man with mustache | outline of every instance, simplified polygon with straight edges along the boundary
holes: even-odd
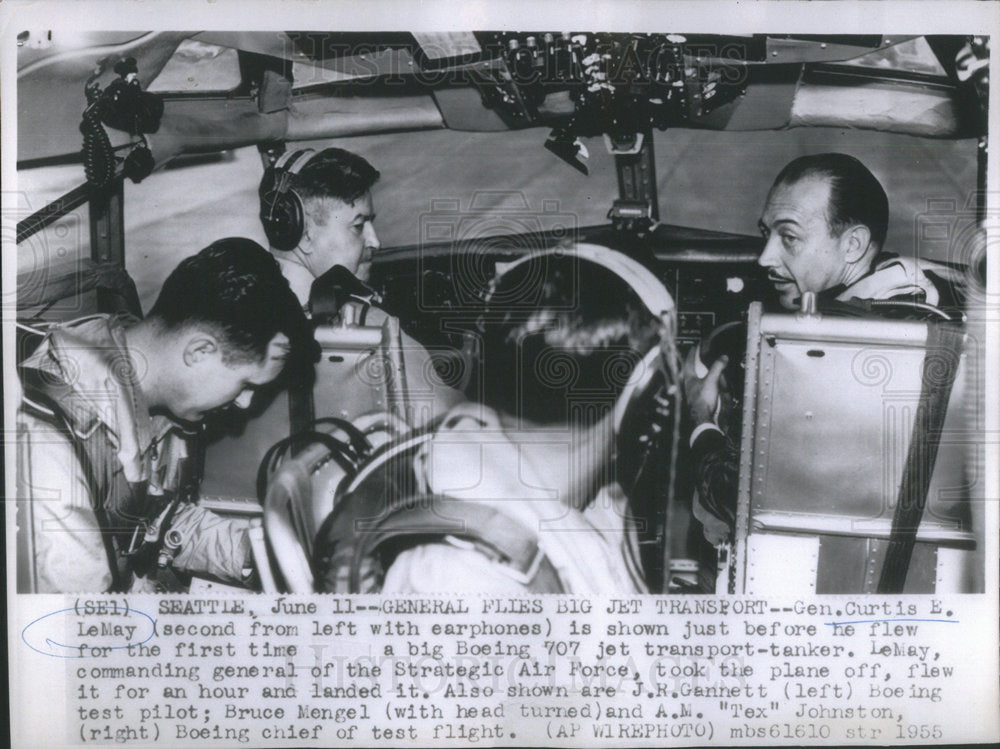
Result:
[[[846,154],[828,153],[801,157],[789,163],[778,175],[768,195],[759,225],[766,243],[757,263],[766,270],[784,308],[798,310],[804,292],[815,292],[821,312],[864,314],[866,300],[885,300],[920,303],[948,311],[961,310],[961,276],[948,266],[884,252],[888,221],[888,198],[880,183],[860,161]],[[727,412],[720,382],[729,358],[721,357],[700,377],[695,362],[697,346],[686,361],[684,377],[687,408],[693,428],[690,441],[699,497],[694,514],[704,525],[706,539],[715,544],[724,542],[732,532],[737,501],[739,417]]]
[[[249,408],[255,392],[288,371],[304,372],[311,364],[303,354],[315,346],[302,309],[272,256],[252,240],[233,238],[216,242],[178,265],[166,280],[146,319],[99,315],[54,325],[19,367],[23,397],[18,416],[19,531],[27,554],[19,587],[25,592],[68,593],[162,589],[169,575],[199,572],[236,583],[252,572],[247,521],[222,518],[197,505],[187,466],[187,436],[214,412],[226,407]]]

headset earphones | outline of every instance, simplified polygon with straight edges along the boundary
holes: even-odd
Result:
[[[309,148],[285,152],[266,171],[260,187],[260,218],[269,243],[275,249],[286,251],[293,250],[301,241],[304,229],[304,207],[301,199],[293,187],[295,177],[308,163],[315,153],[314,149]]]
[[[659,325],[658,340],[634,367],[614,406],[615,478],[630,500],[640,538],[640,559],[648,580],[654,580],[668,568],[662,558],[668,547],[662,546],[674,502],[676,469],[680,429],[680,360],[675,344],[676,306],[669,292],[649,269],[622,253],[596,245],[583,244],[573,247],[532,254],[498,268],[498,274],[486,297],[487,305],[494,296],[504,275],[516,266],[541,258],[563,254],[596,264],[610,271],[632,288]]]
[[[486,296],[487,305],[492,298],[502,277],[520,265],[550,256],[572,256],[601,266],[612,272],[633,289],[647,308],[660,323],[659,341],[634,368],[627,384],[616,404],[614,418],[615,433],[620,434],[627,413],[633,411],[629,407],[637,394],[646,390],[658,369],[657,364],[662,360],[664,373],[672,380],[668,387],[674,387],[678,381],[679,361],[674,347],[675,317],[675,304],[669,292],[650,270],[632,258],[622,253],[603,246],[583,243],[567,248],[554,249],[527,255],[512,262],[498,265],[498,274],[494,279]]]

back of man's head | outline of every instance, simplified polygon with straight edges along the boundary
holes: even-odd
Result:
[[[256,242],[243,238],[227,238],[216,241],[195,255],[184,259],[166,279],[146,319],[170,334],[191,327],[207,331],[220,340],[224,363],[260,362],[266,356],[269,344],[278,333],[285,333],[291,345],[289,361],[306,360],[314,345],[310,328],[299,303],[273,256]]]
[[[827,220],[831,235],[838,236],[846,229],[860,224],[869,227],[872,243],[880,250],[884,245],[888,224],[888,199],[882,185],[866,166],[856,158],[843,153],[825,153],[799,157],[784,167],[775,180],[771,190],[772,194],[779,186],[793,185],[804,179],[816,178],[825,180],[830,186],[830,194],[827,212]]]
[[[632,286],[607,267],[569,252],[558,254],[542,254],[515,266],[496,279],[483,320],[481,368],[482,402],[489,407],[536,423],[548,425],[569,423],[580,409],[592,409],[600,404],[611,408],[625,388],[636,365],[658,340],[662,324]]]

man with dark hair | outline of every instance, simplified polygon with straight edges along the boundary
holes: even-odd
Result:
[[[635,473],[628,475],[624,465],[650,443],[649,419],[660,417],[652,398],[662,398],[670,378],[662,361],[673,361],[672,300],[657,279],[637,262],[607,248],[583,245],[557,253],[541,253],[502,270],[482,319],[481,384],[481,403],[463,403],[451,410],[431,438],[423,442],[412,463],[417,492],[480,508],[462,524],[469,531],[420,541],[399,553],[386,570],[383,592],[545,592],[638,593],[646,590],[627,490],[640,484]],[[518,562],[490,542],[498,538],[532,550]],[[442,518],[466,518],[461,507],[429,507]],[[661,475],[669,474],[669,461],[660,454],[646,462]],[[491,519],[477,526],[480,512]]]
[[[888,198],[875,176],[857,158],[836,152],[796,158],[780,172],[769,192],[759,225],[766,242],[757,264],[765,268],[784,308],[797,309],[805,292],[816,293],[820,311],[854,315],[872,313],[871,300],[890,300],[902,303],[893,309],[910,315],[921,306],[960,313],[963,295],[961,275],[949,267],[917,258],[898,256],[884,251],[888,222]],[[697,371],[697,346],[686,361],[684,381],[687,409],[693,428],[690,439],[700,502],[695,504],[695,516],[703,522],[708,540],[720,544],[730,534],[735,514],[738,472],[739,415],[720,412],[720,380],[729,360],[725,356],[713,363],[707,373]]]
[[[488,361],[482,362],[483,404],[502,413],[521,416],[537,424],[569,424],[575,407],[603,402],[608,408],[619,397],[631,371],[654,345],[660,332],[659,319],[654,317],[635,290],[627,286],[609,269],[591,262],[542,256],[541,260],[524,262],[503,275],[493,292],[493,310],[484,315],[482,345]],[[619,294],[589,294],[584,302],[578,297],[582,290],[619,288]],[[572,393],[589,393],[594,397],[581,400]],[[512,373],[524,372],[513,388]]]
[[[826,299],[848,302],[852,299],[905,299],[953,309],[961,302],[956,298],[955,273],[946,267],[913,258],[902,257],[884,252],[888,221],[888,200],[882,186],[870,171],[857,159],[846,154],[828,153],[801,157],[788,164],[778,175],[769,193],[759,225],[767,243],[757,263],[766,269],[783,306],[789,309],[797,308],[803,292],[812,291]]]
[[[800,157],[785,166],[775,179],[772,187],[794,185],[808,178],[825,180],[829,186],[829,197],[827,209],[827,223],[832,235],[838,235],[856,224],[865,225],[870,231],[873,244],[880,249],[884,244],[888,226],[889,206],[887,196],[881,184],[869,170],[856,158],[842,153],[825,153]]]
[[[271,248],[292,288],[304,306],[308,301],[313,281],[335,266],[340,266],[363,282],[367,280],[372,254],[381,247],[374,226],[375,215],[371,191],[381,174],[363,157],[340,148],[328,148],[316,153],[304,153],[299,158],[305,162],[298,170],[290,168],[277,175],[271,169],[266,172],[260,188],[262,218],[267,227],[269,207],[268,195],[273,194],[275,180],[286,179],[282,193],[294,196],[301,206],[301,232],[287,241],[294,245],[287,249],[277,247],[273,241]]]
[[[332,318],[342,325],[383,326],[391,316],[376,305],[382,300],[366,285],[373,256],[381,245],[374,228],[375,215],[371,190],[381,174],[361,156],[339,148],[328,148],[315,153],[308,149],[290,151],[266,171],[259,188],[261,220],[271,242],[271,249],[300,304],[315,317]],[[403,331],[400,343],[404,372],[411,387],[402,389],[427,395],[426,401],[409,409],[415,426],[420,426],[444,412],[463,397],[438,377],[429,352]],[[316,402],[316,415],[356,415],[349,404]],[[355,371],[365,371],[365,365],[359,365]],[[260,429],[270,420],[264,416]]]
[[[38,592],[99,592],[111,590],[149,590],[178,583],[175,571],[204,573],[227,581],[239,581],[252,571],[246,521],[225,520],[194,504],[184,433],[224,407],[248,408],[255,390],[275,380],[290,361],[301,361],[313,343],[303,312],[271,254],[249,239],[223,239],[181,262],[166,280],[147,318],[94,316],[50,327],[34,352],[19,366],[23,395],[19,418],[19,495],[22,499],[20,530],[27,544],[29,577],[22,587]],[[303,373],[308,365],[288,368]],[[145,579],[136,587],[136,575]]]

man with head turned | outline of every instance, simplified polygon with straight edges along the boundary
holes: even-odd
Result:
[[[453,406],[433,432],[414,440],[412,449],[389,459],[393,468],[361,483],[337,506],[317,534],[314,564],[320,592],[347,592],[358,581],[354,592],[413,593],[463,592],[492,593],[638,593],[647,591],[634,511],[649,491],[647,466],[659,476],[667,475],[668,451],[655,436],[667,431],[658,420],[670,418],[656,407],[667,402],[673,367],[672,298],[654,275],[636,261],[606,247],[581,245],[529,255],[498,269],[479,323],[481,352],[474,381],[480,384],[473,400]],[[414,502],[403,514],[386,513],[383,502],[398,491]],[[371,556],[351,551],[390,536],[395,543]]]

